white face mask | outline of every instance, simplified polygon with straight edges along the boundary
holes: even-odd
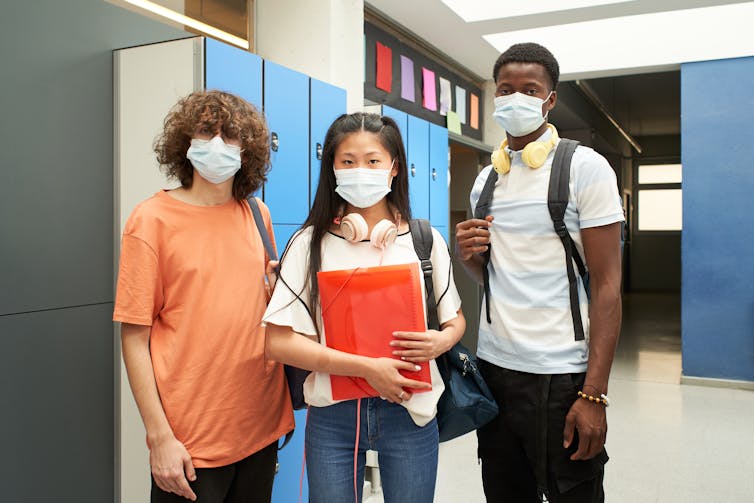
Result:
[[[238,146],[226,144],[220,136],[216,136],[210,140],[194,139],[191,140],[191,145],[187,152],[187,157],[191,162],[196,171],[205,179],[214,184],[219,184],[224,182],[233,177],[239,170],[241,166],[241,148]]]
[[[541,126],[547,118],[542,115],[542,106],[549,98],[552,93],[552,91],[545,100],[517,92],[509,95],[494,97],[495,108],[494,117],[507,133],[514,137],[521,137],[531,133]]]
[[[385,169],[356,168],[340,169],[334,170],[337,186],[335,190],[341,197],[354,207],[361,208],[367,208],[372,206],[378,202],[391,191],[390,182],[391,168]]]

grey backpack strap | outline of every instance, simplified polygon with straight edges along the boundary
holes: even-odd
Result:
[[[274,247],[273,247],[257,202],[253,194],[247,197],[247,201],[251,209],[257,229],[263,242],[263,245],[270,260],[278,260]],[[294,432],[293,430],[286,434],[282,444],[278,446],[278,450],[284,448],[290,441]]]
[[[569,294],[575,340],[580,341],[585,339],[584,331],[579,302],[577,282],[573,264],[576,261],[579,272],[583,279],[586,275],[586,268],[565,225],[564,218],[569,198],[570,167],[573,154],[579,142],[567,139],[561,139],[554,154],[548,192],[548,207],[555,231],[563,245],[565,253],[567,275],[569,283]]]
[[[490,214],[490,209],[492,201],[494,189],[498,178],[498,173],[493,169],[491,169],[474,210],[474,218],[479,219],[483,219]],[[488,323],[491,323],[490,306],[490,291],[488,266],[490,261],[491,243],[486,252],[482,253],[483,261],[482,266],[484,293],[486,298],[485,302],[486,308],[486,315]]]
[[[426,298],[427,314],[427,324],[429,329],[439,330],[439,322],[432,275],[432,270],[431,253],[433,245],[433,238],[431,226],[429,221],[425,219],[410,219],[409,226],[415,251],[420,261],[424,278]]]
[[[278,260],[274,247],[273,247],[257,202],[255,197],[253,195],[249,195],[247,199],[253,215],[258,231],[262,239],[264,247],[270,260]]]

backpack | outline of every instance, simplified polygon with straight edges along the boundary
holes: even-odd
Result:
[[[476,358],[458,341],[451,349],[436,358],[437,367],[446,387],[437,404],[437,420],[439,441],[444,442],[473,431],[494,419],[499,414],[499,409],[477,366]],[[411,219],[409,224],[415,251],[420,260],[425,284],[428,329],[440,330],[432,276],[431,252],[433,244],[432,230],[429,221],[422,219]],[[440,296],[441,300],[447,290]]]
[[[585,339],[579,303],[578,285],[573,265],[574,261],[585,288],[588,298],[590,294],[588,271],[565,225],[564,218],[569,196],[570,167],[573,154],[579,142],[574,140],[566,139],[561,139],[555,151],[550,176],[548,194],[548,208],[556,233],[562,242],[565,253],[566,268],[569,284],[569,294],[575,340],[580,341]],[[494,188],[499,174],[492,168],[474,210],[474,218],[483,219],[489,214]],[[486,307],[487,322],[491,324],[490,305],[490,291],[488,265],[490,258],[490,246],[483,256],[483,278],[484,294],[487,298]]]

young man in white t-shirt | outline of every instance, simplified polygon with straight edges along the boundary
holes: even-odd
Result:
[[[536,501],[592,503],[604,501],[602,482],[607,455],[604,449],[607,428],[606,415],[608,380],[620,329],[621,317],[621,261],[620,242],[623,214],[614,171],[603,157],[587,147],[578,146],[570,164],[569,200],[565,215],[567,229],[590,274],[591,301],[581,280],[577,277],[580,309],[584,335],[583,341],[576,333],[572,315],[564,247],[556,233],[548,209],[548,188],[553,158],[559,140],[555,128],[545,119],[557,102],[558,63],[547,49],[534,43],[516,44],[500,55],[492,70],[496,85],[495,116],[508,136],[493,157],[493,164],[480,172],[470,195],[473,209],[493,168],[498,174],[487,218],[461,221],[456,228],[456,253],[469,274],[481,284],[485,265],[483,254],[489,250],[488,289],[480,321],[478,353],[482,373],[501,406],[500,417],[477,431],[485,494],[488,501],[532,502]]]

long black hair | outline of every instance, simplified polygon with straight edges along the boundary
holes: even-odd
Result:
[[[334,121],[328,130],[324,142],[320,170],[319,182],[311,210],[301,229],[312,226],[310,250],[307,268],[308,274],[307,282],[310,286],[309,303],[309,311],[317,328],[316,316],[319,299],[317,275],[322,263],[322,240],[347,202],[335,190],[337,186],[334,171],[335,152],[345,137],[353,133],[364,132],[374,133],[393,159],[397,173],[392,181],[391,190],[386,196],[388,204],[400,213],[402,219],[407,220],[411,218],[408,184],[408,173],[405,149],[400,130],[393,119],[376,114],[358,113],[343,114]]]

